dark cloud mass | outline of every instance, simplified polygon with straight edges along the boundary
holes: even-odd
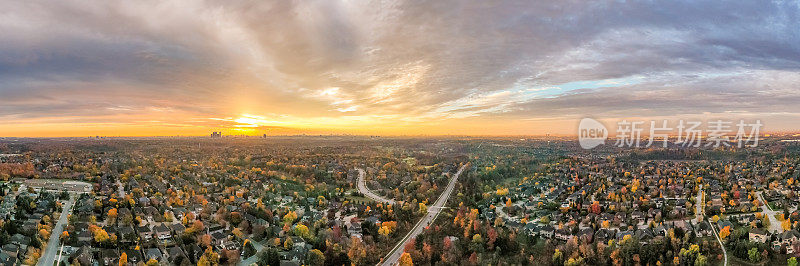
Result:
[[[70,117],[70,121],[95,121],[101,116],[122,123],[135,122],[125,116],[142,110],[180,112],[193,118],[235,117],[247,112],[268,118],[320,119],[341,117],[390,118],[416,122],[475,117],[512,121],[549,118],[571,119],[588,114],[605,117],[649,116],[653,117],[731,113],[766,116],[799,116],[800,82],[800,4],[796,1],[307,1],[30,1],[0,1],[0,124],[28,119]]]

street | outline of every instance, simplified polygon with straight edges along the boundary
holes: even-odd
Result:
[[[365,195],[365,196],[378,202],[387,203],[394,205],[395,201],[391,199],[387,199],[376,194],[370,190],[366,187],[365,178],[365,172],[362,168],[358,168],[359,173],[357,183],[357,187],[359,192]]]
[[[781,233],[784,231],[782,226],[780,222],[774,217],[777,214],[782,213],[782,211],[775,211],[770,208],[767,201],[763,198],[762,191],[758,191],[758,195],[763,204],[762,205],[762,210],[769,220],[770,225],[768,229],[770,233]]]
[[[71,214],[72,210],[75,200],[75,194],[70,194],[70,198],[63,206],[62,212],[56,224],[51,233],[46,249],[43,254],[38,261],[37,265],[44,266],[49,266],[54,265],[59,249],[60,251],[59,239],[61,234],[64,230],[64,226],[66,225],[68,216]]]
[[[703,193],[703,186],[701,183],[699,186],[699,190],[695,204],[697,209],[696,210],[695,216],[701,215],[704,216],[703,207],[705,204],[702,197]],[[726,249],[722,241],[721,240],[717,231],[715,228],[716,224],[712,224],[711,228],[723,252],[724,258],[724,262],[723,266],[727,266],[728,258]]]
[[[260,243],[251,239],[250,239],[249,243],[250,242],[256,250],[255,254],[248,258],[241,260],[237,265],[241,266],[245,266],[254,265],[258,263],[260,253],[264,248],[264,246]]]
[[[461,166],[454,176],[451,179],[448,185],[445,189],[442,194],[432,206],[428,208],[428,212],[392,250],[389,253],[381,265],[386,266],[391,266],[397,264],[403,252],[404,246],[412,239],[421,233],[423,229],[429,225],[434,221],[449,198],[456,182],[459,176],[468,165],[468,163]]]

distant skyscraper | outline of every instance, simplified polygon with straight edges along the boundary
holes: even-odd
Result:
[[[222,137],[222,132],[212,132],[211,134],[211,138],[218,138]]]

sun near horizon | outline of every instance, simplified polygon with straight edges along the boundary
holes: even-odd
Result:
[[[393,135],[573,135],[580,118],[591,117],[612,123],[624,119],[761,119],[764,131],[783,132],[800,130],[800,90],[800,49],[798,35],[797,6],[786,3],[755,4],[751,3],[706,4],[645,2],[557,3],[462,2],[400,3],[321,1],[206,2],[173,0],[165,1],[97,1],[52,3],[48,1],[7,1],[0,4],[0,137],[148,136],[205,135],[215,131],[233,135],[329,134]]]

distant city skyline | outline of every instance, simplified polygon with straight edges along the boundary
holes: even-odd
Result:
[[[621,119],[733,119],[762,120],[764,133],[800,132],[800,2],[699,1],[637,2],[490,1],[376,2],[344,1],[104,1],[58,2],[34,0],[0,2],[0,137],[172,136],[209,136],[211,131],[229,135],[343,134],[399,136],[435,135],[526,136],[575,136],[579,120],[589,116],[610,125]]]

